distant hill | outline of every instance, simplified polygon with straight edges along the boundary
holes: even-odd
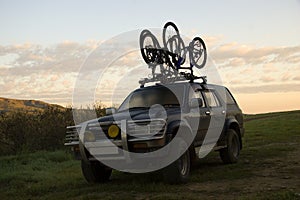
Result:
[[[54,104],[50,104],[42,101],[36,100],[21,100],[5,98],[0,97],[0,113],[4,113],[14,111],[25,111],[32,112],[41,111],[50,107],[52,107],[64,109],[62,106]]]

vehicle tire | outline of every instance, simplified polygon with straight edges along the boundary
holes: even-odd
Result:
[[[192,144],[189,149],[190,156],[190,160],[191,164],[195,163],[199,158],[198,159],[197,155],[194,145]]]
[[[157,62],[158,50],[159,48],[160,50],[160,46],[157,39],[156,38],[149,30],[143,30],[140,35],[140,48],[142,56],[145,62],[150,65],[154,66],[158,64]]]
[[[207,58],[207,53],[206,46],[203,40],[199,37],[195,37],[192,41],[189,46],[189,55],[191,59],[191,64],[199,69],[203,68],[205,66]]]
[[[226,164],[236,163],[238,160],[238,159],[240,152],[241,146],[239,137],[235,130],[231,129],[228,129],[226,135],[227,143],[227,147],[218,151],[220,152],[220,156],[223,162]]]
[[[109,181],[112,171],[112,169],[105,166],[98,161],[94,161],[88,162],[81,160],[81,166],[82,172],[87,182],[92,183],[103,183]]]
[[[191,165],[190,158],[190,153],[188,149],[178,158],[178,159],[171,164],[165,168],[163,170],[163,177],[165,182],[171,184],[175,184],[186,183],[188,180],[190,172]],[[179,151],[181,151],[186,146],[179,145]]]

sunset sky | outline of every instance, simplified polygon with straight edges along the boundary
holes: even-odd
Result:
[[[168,21],[175,21],[182,34],[191,38],[197,35],[201,36],[207,44],[209,56],[222,79],[222,83],[231,90],[245,113],[258,113],[300,109],[300,0],[273,0],[261,1],[257,0],[241,1],[176,1],[144,1],[130,0],[118,1],[114,0],[106,1],[60,1],[56,0],[48,1],[29,0],[22,1],[12,0],[8,1],[0,0],[0,97],[23,99],[35,99],[63,105],[71,105],[74,87],[80,67],[87,61],[88,56],[103,44],[127,32],[137,32],[145,28],[160,28]],[[137,53],[131,53],[117,64],[127,66],[134,65],[141,62],[141,56]],[[101,93],[101,87],[96,99],[105,102],[107,93]],[[109,81],[109,76],[107,72],[103,80]],[[106,59],[116,59],[112,53]],[[140,85],[131,83],[133,88]]]

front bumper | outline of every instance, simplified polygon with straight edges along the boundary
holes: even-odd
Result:
[[[109,123],[112,124],[117,124],[120,128],[120,136],[115,139],[110,139],[107,137],[98,137],[99,134],[105,135],[100,127],[109,124],[108,122],[85,123],[80,126],[67,127],[68,129],[66,139],[65,146],[72,146],[73,151],[76,159],[91,160],[130,160],[130,152],[139,153],[141,158],[149,158],[146,153],[154,151],[166,145],[166,121],[162,119],[154,119],[149,120],[141,120],[129,121],[123,120],[119,122]],[[92,130],[97,136],[95,141],[84,141],[84,132]],[[144,127],[140,125],[144,123]],[[77,141],[76,138],[76,133],[77,135]]]

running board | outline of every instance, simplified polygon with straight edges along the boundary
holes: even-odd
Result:
[[[212,148],[211,149],[211,145],[207,145],[203,146],[195,147],[195,151],[197,155],[197,157],[201,158],[205,157],[202,155],[206,155],[212,151],[217,151],[221,149],[223,149],[227,147],[227,145],[221,146],[216,146]]]

